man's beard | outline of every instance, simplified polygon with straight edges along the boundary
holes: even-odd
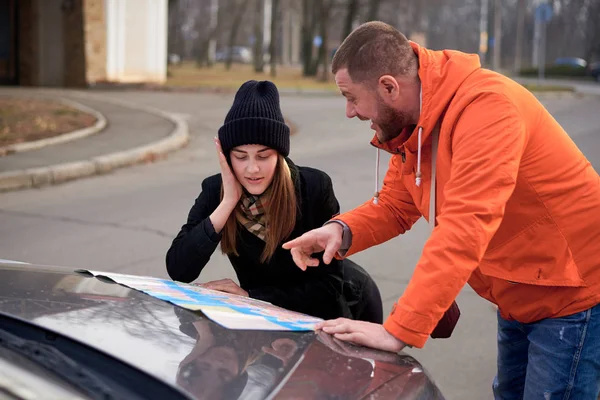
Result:
[[[375,123],[380,129],[378,136],[379,141],[384,142],[390,141],[400,135],[404,128],[410,125],[409,122],[409,118],[407,114],[401,111],[396,110],[386,104],[382,100],[378,100],[378,119]]]

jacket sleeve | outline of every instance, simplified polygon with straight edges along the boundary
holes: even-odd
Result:
[[[187,221],[173,241],[166,255],[166,265],[169,276],[174,280],[188,283],[197,279],[200,273],[209,260],[219,243],[221,238],[220,234],[216,233],[212,224],[209,218],[215,207],[211,207],[211,196],[215,196],[211,191],[206,179],[202,184],[202,190],[191,209],[188,215]]]
[[[421,348],[444,313],[448,309],[480,262],[491,239],[497,230],[503,217],[506,203],[514,190],[520,163],[526,141],[525,122],[513,104],[501,94],[488,93],[480,96],[465,108],[454,129],[452,143],[452,160],[450,178],[444,188],[445,199],[437,218],[437,225],[424,247],[423,252],[405,292],[395,305],[384,326],[391,334],[408,344]]]
[[[270,302],[289,309],[327,319],[350,315],[343,296],[343,263],[334,259],[330,265],[326,265],[322,262],[322,253],[316,255],[321,261],[319,267],[312,267],[303,272],[305,279],[293,285],[277,287],[268,286],[256,288],[248,292],[251,297]],[[320,194],[313,207],[315,227],[319,227],[339,213],[340,207],[334,192],[332,181],[328,175],[323,172],[320,187],[310,192]]]
[[[390,161],[388,171],[385,176],[379,199],[379,204],[373,204],[372,198],[360,206],[335,218],[347,224],[352,234],[352,242],[350,247],[344,255],[346,257],[387,241],[409,230],[412,226],[422,215],[413,202],[412,197],[403,184],[399,156],[393,156]]]

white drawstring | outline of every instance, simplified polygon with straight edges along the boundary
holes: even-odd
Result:
[[[373,199],[373,203],[377,206],[379,199],[379,174],[380,154],[380,150],[381,149],[377,148],[376,157],[376,175],[375,190],[375,194]]]
[[[417,169],[416,174],[415,183],[417,187],[420,187],[422,181],[421,176],[422,176],[421,171],[421,153],[422,137],[422,133],[423,129],[422,126],[419,126],[418,131],[418,138],[417,161]],[[420,115],[422,111],[422,88],[421,86],[420,93]]]
[[[415,183],[418,188],[420,186],[422,181],[421,176],[421,151],[422,131],[422,127],[418,127],[418,141],[417,162],[417,167]]]

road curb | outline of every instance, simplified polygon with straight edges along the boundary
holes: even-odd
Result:
[[[100,112],[82,104],[62,97],[50,97],[50,99],[59,102],[83,112],[93,115],[96,119],[96,123],[92,126],[61,134],[53,137],[27,142],[14,144],[0,147],[0,156],[40,149],[48,146],[61,144],[93,135],[103,130],[107,124],[107,118]],[[10,94],[11,96],[32,98],[31,97],[48,99],[49,97],[38,94],[29,95],[17,94]]]
[[[187,145],[189,141],[189,132],[187,123],[183,117],[177,114],[166,112],[155,108],[135,105],[119,100],[86,95],[82,93],[69,93],[70,96],[83,98],[87,97],[99,101],[103,101],[117,105],[150,113],[171,121],[176,126],[167,137],[157,141],[130,149],[111,153],[84,160],[53,165],[45,167],[12,171],[0,173],[0,192],[37,188],[44,186],[61,183],[94,175],[105,174],[120,168],[153,161],[171,152],[179,149]]]

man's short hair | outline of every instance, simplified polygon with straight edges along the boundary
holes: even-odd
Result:
[[[332,71],[334,75],[341,69],[346,68],[353,82],[360,83],[375,83],[382,75],[402,76],[416,75],[418,65],[417,58],[407,38],[400,32],[390,25],[377,21],[363,23],[357,28],[344,40],[335,53],[332,63]]]

